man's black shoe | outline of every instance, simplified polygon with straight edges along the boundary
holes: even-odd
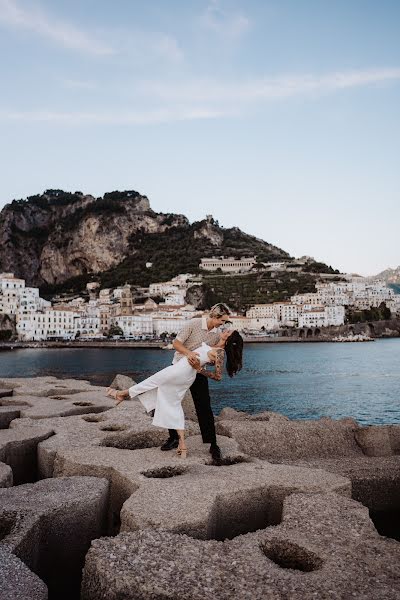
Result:
[[[220,449],[218,445],[215,444],[210,446],[210,450],[209,451],[214,461],[218,461],[222,460],[222,454]]]
[[[177,448],[179,443],[179,440],[177,439],[168,438],[168,440],[161,446],[161,450],[164,451],[168,451]]]

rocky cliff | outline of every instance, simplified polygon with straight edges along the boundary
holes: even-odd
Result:
[[[400,283],[400,266],[396,267],[398,268],[389,268],[381,272],[377,275],[376,274],[375,279],[379,280],[383,280],[387,282],[385,283],[399,285]]]
[[[71,282],[72,287],[80,288],[94,275],[105,285],[116,285],[127,282],[142,285],[183,272],[196,270],[201,257],[217,254],[240,256],[251,253],[256,254],[263,260],[279,260],[291,258],[283,250],[247,234],[236,228],[224,229],[211,219],[191,224],[184,215],[157,213],[151,209],[148,198],[134,191],[112,192],[98,198],[78,192],[70,193],[59,190],[48,190],[41,195],[32,196],[24,200],[15,200],[5,206],[0,214],[0,271],[10,271],[25,279],[28,284],[55,290],[67,282]],[[154,263],[151,268],[145,268],[148,262]]]

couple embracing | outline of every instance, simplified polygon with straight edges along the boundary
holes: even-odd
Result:
[[[161,450],[168,451],[176,448],[179,456],[185,458],[187,454],[185,439],[185,421],[182,405],[182,401],[188,389],[190,389],[197,415],[203,441],[210,444],[210,453],[216,462],[222,458],[220,449],[217,444],[213,412],[211,407],[208,383],[209,378],[220,381],[222,376],[224,357],[226,355],[226,369],[230,377],[236,374],[242,367],[243,340],[238,332],[229,328],[229,310],[224,304],[220,303],[213,306],[207,316],[191,319],[182,329],[173,342],[175,353],[172,364],[143,381],[126,390],[119,391],[109,388],[108,395],[115,398],[117,405],[128,397],[133,398],[137,396],[148,413],[154,413],[153,425],[169,429],[169,436],[166,442],[161,446]],[[213,366],[207,370],[207,365]]]

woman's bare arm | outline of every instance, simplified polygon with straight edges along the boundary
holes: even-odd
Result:
[[[224,349],[217,349],[216,352],[215,365],[215,369],[210,371],[203,369],[198,369],[198,372],[203,375],[214,380],[219,381],[222,379],[223,364],[224,354]]]

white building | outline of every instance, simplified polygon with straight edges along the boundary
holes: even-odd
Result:
[[[264,265],[264,266],[267,271],[281,271],[286,270],[287,266],[287,262],[267,262],[262,264]]]
[[[395,294],[392,289],[387,286],[386,282],[382,281],[377,281],[371,282],[366,278],[354,277],[345,282],[316,283],[317,292],[316,297],[321,299],[321,303],[327,305],[333,305],[352,306],[359,309],[368,309],[372,306],[377,308],[383,302],[389,302],[393,299]]]
[[[25,287],[25,280],[17,278],[11,273],[2,273],[0,276],[0,313],[12,315],[16,315],[17,330],[24,330],[27,325],[25,324],[18,327],[20,320],[25,321],[28,316],[38,311],[42,311],[51,306],[51,303],[39,297],[39,288]]]
[[[316,285],[317,293],[323,304],[328,305],[338,305],[345,306],[350,304],[352,300],[350,300],[352,292],[346,282],[331,282],[329,283],[317,283]]]
[[[121,328],[124,337],[136,337],[144,335],[150,337],[153,333],[153,316],[146,314],[132,314],[130,315],[121,315],[110,318],[110,325],[114,325]]]
[[[386,303],[388,308],[391,310],[393,316],[400,317],[400,296],[399,294],[395,294],[394,298]]]
[[[296,304],[288,303],[281,303],[280,308],[280,320],[282,325],[287,326],[296,326],[298,322],[298,307]]]
[[[17,290],[12,289],[6,290],[0,293],[0,313],[11,315],[16,315],[18,310],[19,304],[19,294]]]
[[[331,325],[338,326],[344,324],[345,316],[345,306],[325,306],[326,322],[327,327]]]
[[[35,340],[37,341],[55,338],[68,340],[74,338],[76,333],[75,322],[80,315],[72,310],[61,310],[53,308],[49,308],[41,312],[32,313],[25,315],[18,320],[16,325],[18,334],[22,340]]]
[[[227,258],[223,257],[202,258],[200,263],[199,268],[206,271],[215,271],[219,269],[223,272],[232,273],[246,272],[251,270],[256,263],[256,257],[243,257],[239,259],[232,257]]]
[[[293,324],[297,322],[298,312],[298,308],[296,304],[286,301],[281,302],[276,302],[273,304],[278,321],[283,325],[289,325]]]
[[[326,315],[324,307],[313,307],[308,310],[303,310],[299,315],[298,319],[298,323],[299,327],[322,327],[326,325]]]
[[[177,316],[157,316],[153,318],[153,331],[155,335],[159,337],[162,333],[173,334],[178,334],[186,322],[185,318]]]
[[[279,323],[278,318],[274,315],[275,316],[263,317],[254,317],[249,319],[249,324],[248,329],[254,331],[276,331],[279,327]]]
[[[158,296],[164,299],[165,304],[185,305],[185,300],[186,292],[189,285],[188,281],[193,276],[190,274],[180,274],[170,280],[171,281],[154,283],[150,284],[148,292],[149,296]]]
[[[251,319],[246,316],[234,316],[230,315],[229,319],[232,323],[232,328],[238,331],[249,330],[251,327]]]
[[[20,301],[20,295],[25,286],[25,281],[22,279],[16,278],[13,273],[0,273],[0,313],[12,315],[16,315],[17,313]]]
[[[254,319],[268,317],[277,317],[277,313],[274,303],[269,304],[257,304],[253,306],[248,310],[246,312],[246,316],[249,318]]]
[[[323,299],[319,293],[307,293],[305,294],[301,294],[295,295],[291,297],[291,303],[299,305],[306,305],[319,306],[323,303]]]
[[[353,295],[353,306],[360,309],[367,309],[371,307],[379,307],[382,302],[387,303],[394,299],[395,295],[394,291],[388,287],[386,283],[382,281],[378,281],[370,284],[365,284],[364,288],[356,291]]]
[[[333,325],[338,326],[344,324],[345,312],[345,308],[342,306],[319,306],[305,305],[299,313],[298,320],[298,327],[323,327]]]
[[[170,293],[165,295],[164,298],[164,302],[159,304],[162,306],[163,304],[166,305],[177,305],[184,306],[185,304],[185,298],[186,294],[183,290],[183,292],[179,291],[175,291],[174,293]]]
[[[79,316],[76,320],[75,327],[77,333],[79,330],[80,337],[98,337],[102,334],[101,325],[101,311],[96,300],[91,300],[81,308],[84,308],[79,314]]]
[[[297,326],[299,308],[297,304],[288,301],[266,304],[258,304],[253,306],[246,312],[246,316],[252,320],[252,329],[257,329],[256,325],[259,324],[259,329],[263,328],[269,330],[276,330],[280,325],[291,326]]]
[[[178,290],[178,286],[169,281],[167,282],[163,282],[153,283],[149,285],[149,296],[156,296],[163,297],[168,294],[176,292]]]
[[[16,278],[13,273],[0,273],[0,291],[11,290],[22,290],[25,286],[25,279]]]

